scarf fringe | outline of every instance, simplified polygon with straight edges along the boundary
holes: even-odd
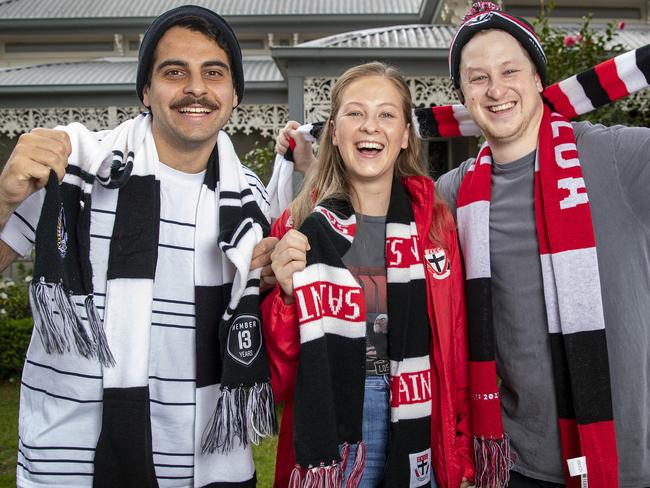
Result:
[[[248,424],[248,429],[249,439],[253,444],[258,445],[263,438],[274,436],[277,432],[277,422],[276,418],[273,393],[270,383],[257,383],[248,390],[248,397],[246,407],[246,416]]]
[[[55,353],[60,354],[71,350],[71,344],[73,340],[79,354],[86,358],[94,357],[96,352],[96,346],[86,331],[80,318],[77,314],[70,297],[64,289],[62,283],[47,283],[43,276],[37,281],[30,283],[29,292],[34,323],[47,354]],[[62,319],[56,319],[54,315],[60,315]],[[53,308],[54,303],[58,311]]]
[[[357,445],[355,460],[350,473],[346,486],[346,488],[355,488],[359,485],[365,468],[366,454],[366,448],[364,443],[361,440]]]
[[[297,464],[292,471],[288,486],[288,488],[342,488],[342,482],[344,474],[341,463],[334,463],[327,466],[323,464],[318,467],[307,468],[304,479],[301,479],[301,469]]]
[[[475,484],[476,488],[504,488],[508,486],[510,475],[510,470],[514,464],[514,460],[510,447],[510,439],[508,434],[504,434],[502,438],[496,439],[489,439],[474,437],[474,450],[476,473],[476,479]]]
[[[110,350],[107,338],[104,329],[102,320],[99,315],[95,305],[93,295],[88,295],[85,300],[85,307],[92,335],[92,338],[96,347],[96,353],[98,361],[105,367],[114,367],[116,362]]]
[[[66,292],[61,284],[52,286],[53,298],[58,308],[63,320],[64,329],[67,337],[72,336],[77,350],[82,357],[87,358],[95,357],[95,346],[83,325],[82,321],[76,312],[75,306],[72,301],[70,295]]]
[[[327,466],[323,463],[318,467],[307,467],[303,480],[301,473],[302,469],[299,465],[295,465],[291,473],[289,481],[288,488],[343,488],[343,482],[349,456],[349,444],[345,443],[342,449],[340,461]],[[361,478],[365,468],[366,454],[365,444],[362,442],[358,442],[355,461],[346,484],[346,488],[356,488],[360,485]]]
[[[90,327],[90,335],[87,331],[71,297],[66,291],[61,283],[49,283],[42,277],[37,281],[30,283],[29,294],[35,328],[38,332],[46,352],[50,354],[62,354],[71,350],[72,342],[79,354],[85,358],[97,358],[104,367],[113,367],[116,363],[109,347],[102,323],[94,303],[92,295],[87,296],[84,303]],[[60,315],[60,320],[54,317]]]
[[[201,446],[203,454],[218,452],[223,454],[231,451],[235,444],[235,439],[239,438],[239,444],[244,446],[251,442],[257,445],[263,438],[275,435],[277,428],[273,394],[269,383],[257,383],[251,387],[222,388],[215,410],[202,435]]]

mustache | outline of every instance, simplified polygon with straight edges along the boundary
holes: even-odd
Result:
[[[212,101],[204,97],[199,97],[199,98],[188,95],[179,100],[172,103],[171,108],[176,109],[196,104],[200,105],[205,108],[212,110],[217,110],[219,107],[219,105]]]

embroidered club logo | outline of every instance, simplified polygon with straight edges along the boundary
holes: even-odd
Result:
[[[425,259],[428,267],[435,279],[441,280],[447,278],[450,274],[450,263],[445,250],[439,247],[425,250]]]
[[[57,221],[56,234],[57,249],[61,257],[61,258],[65,258],[67,251],[67,244],[68,238],[66,221],[64,212],[63,207],[61,207]]]
[[[228,334],[227,347],[228,354],[238,363],[248,366],[256,359],[261,349],[262,341],[261,325],[258,317],[251,315],[239,315],[233,320]]]
[[[410,482],[409,487],[412,488],[424,486],[429,484],[431,479],[431,455],[430,448],[426,450],[418,453],[409,454],[410,470]]]

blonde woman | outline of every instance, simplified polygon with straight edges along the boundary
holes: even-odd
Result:
[[[276,487],[310,486],[389,487],[415,486],[465,487],[473,476],[468,417],[466,328],[460,259],[453,220],[419,161],[417,137],[411,124],[412,101],[405,81],[395,69],[376,61],[349,69],[339,78],[332,91],[331,114],[322,136],[318,155],[297,198],[274,226],[273,234],[281,239],[271,257],[278,284],[263,303],[262,312],[276,398],[285,403],[276,466]]]

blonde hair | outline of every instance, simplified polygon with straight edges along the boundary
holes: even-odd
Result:
[[[368,77],[379,77],[389,80],[397,89],[400,95],[404,123],[409,124],[408,135],[408,147],[400,151],[394,169],[394,174],[399,177],[417,175],[422,176],[426,175],[419,158],[419,141],[411,121],[413,106],[410,91],[406,82],[397,69],[381,62],[370,62],[350,68],[344,72],[334,85],[331,94],[330,114],[322,133],[316,161],[307,173],[302,189],[290,206],[294,228],[298,228],[313,209],[315,203],[332,197],[348,199],[351,189],[347,179],[345,166],[338,149],[332,142],[331,129],[341,105],[343,92],[355,81]]]

